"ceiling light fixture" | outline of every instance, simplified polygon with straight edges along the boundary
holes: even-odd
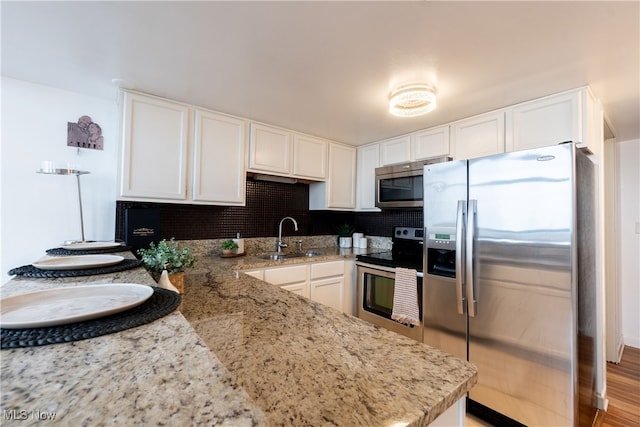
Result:
[[[404,117],[413,117],[425,114],[433,110],[436,106],[436,97],[435,90],[432,86],[425,84],[412,84],[399,87],[390,93],[389,98],[389,112],[395,116]]]

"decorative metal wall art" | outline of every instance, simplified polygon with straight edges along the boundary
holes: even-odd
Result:
[[[83,115],[78,119],[77,123],[68,122],[67,127],[68,136],[67,143],[68,146],[81,148],[103,150],[104,140],[102,133],[102,129],[100,125],[92,121],[91,116]]]

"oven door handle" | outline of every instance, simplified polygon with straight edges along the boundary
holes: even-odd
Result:
[[[394,267],[390,267],[373,264],[361,262],[362,261],[357,261],[355,264],[358,266],[360,266],[372,269],[377,270],[383,271],[391,273],[395,273],[396,269]],[[423,272],[418,271],[416,275],[417,277],[422,278],[423,278]]]

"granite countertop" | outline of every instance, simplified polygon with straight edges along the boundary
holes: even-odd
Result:
[[[201,259],[199,268],[186,276],[182,312],[233,377],[264,412],[271,424],[369,426],[426,425],[459,399],[475,384],[478,375],[473,365],[428,346],[306,299],[237,271],[306,262],[304,258],[295,258],[285,261],[272,261],[251,257],[221,260],[215,257]],[[349,250],[318,248],[325,256],[306,259],[307,263],[343,258],[354,258],[354,253]]]
[[[325,249],[325,256],[274,261],[249,256],[225,259],[213,256],[201,257],[197,267],[185,276],[185,292],[180,310],[149,324],[114,334],[77,342],[24,349],[1,350],[3,425],[40,423],[32,413],[54,413],[59,425],[165,424],[170,425],[395,425],[426,425],[459,399],[476,383],[477,372],[472,365],[427,346],[308,300],[242,273],[237,270],[354,257],[353,252]],[[14,279],[0,288],[2,297],[48,287],[108,283],[154,283],[141,267],[127,272],[73,279]],[[6,411],[32,411],[28,422],[7,419]]]
[[[265,425],[266,420],[262,411],[232,379],[227,370],[196,333],[178,310],[149,324],[112,334],[71,343],[0,351],[2,391],[0,409],[0,425],[41,425],[45,417],[54,417],[51,425],[74,426],[147,425]],[[113,274],[61,279],[42,279],[14,278],[0,288],[3,297],[49,288],[111,283],[136,283],[152,285],[156,284],[142,267]],[[124,256],[133,257],[130,253],[119,253]]]

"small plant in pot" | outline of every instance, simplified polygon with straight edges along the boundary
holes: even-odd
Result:
[[[335,228],[338,234],[338,239],[339,247],[344,248],[348,248],[352,247],[352,235],[355,229],[352,225],[345,223]]]
[[[163,271],[167,270],[169,279],[178,290],[182,294],[184,283],[184,271],[195,266],[196,258],[193,256],[190,248],[185,246],[180,247],[173,237],[168,242],[165,238],[157,244],[151,242],[148,249],[139,249],[137,252],[140,256],[144,266],[152,275],[157,282]]]
[[[227,256],[235,254],[235,250],[238,249],[238,244],[234,241],[230,239],[222,242],[221,245],[222,255]]]

